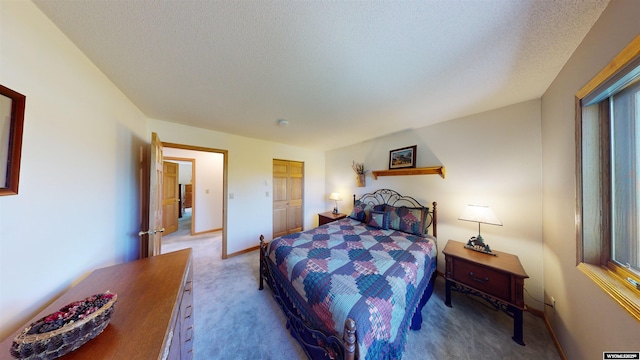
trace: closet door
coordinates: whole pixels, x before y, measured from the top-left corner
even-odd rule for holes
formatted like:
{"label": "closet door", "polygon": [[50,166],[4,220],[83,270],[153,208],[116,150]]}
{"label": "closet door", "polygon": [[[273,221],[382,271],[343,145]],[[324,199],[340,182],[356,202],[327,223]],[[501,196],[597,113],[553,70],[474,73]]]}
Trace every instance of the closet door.
{"label": "closet door", "polygon": [[273,160],[273,238],[296,232],[302,231],[302,219],[304,172],[304,164],[301,162],[282,160]]}

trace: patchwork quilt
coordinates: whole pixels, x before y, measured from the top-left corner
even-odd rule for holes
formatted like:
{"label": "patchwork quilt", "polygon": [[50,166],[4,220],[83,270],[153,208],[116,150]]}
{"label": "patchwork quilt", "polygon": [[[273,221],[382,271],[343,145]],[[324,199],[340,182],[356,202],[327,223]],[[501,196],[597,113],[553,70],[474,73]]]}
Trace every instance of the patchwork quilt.
{"label": "patchwork quilt", "polygon": [[345,320],[350,317],[357,323],[358,359],[401,359],[412,317],[435,269],[437,251],[434,237],[417,236],[395,230],[384,230],[367,226],[356,220],[347,218],[307,231],[284,236],[273,240],[269,245],[267,257],[274,264],[272,274],[276,281],[287,284],[287,295],[304,320],[326,333],[342,337]]}

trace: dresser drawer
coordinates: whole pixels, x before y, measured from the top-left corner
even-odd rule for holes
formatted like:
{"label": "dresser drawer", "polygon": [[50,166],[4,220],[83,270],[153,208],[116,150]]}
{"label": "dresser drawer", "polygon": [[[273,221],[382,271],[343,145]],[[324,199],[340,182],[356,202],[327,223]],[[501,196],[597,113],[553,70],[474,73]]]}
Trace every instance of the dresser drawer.
{"label": "dresser drawer", "polygon": [[506,301],[510,301],[510,276],[506,273],[457,258],[453,258],[454,263],[452,277],[453,280],[471,287],[485,293]]}
{"label": "dresser drawer", "polygon": [[188,360],[193,358],[194,321],[193,314],[194,309],[193,304],[193,269],[192,264],[190,264],[184,286],[180,308],[181,322],[180,330],[181,350],[181,360]]}

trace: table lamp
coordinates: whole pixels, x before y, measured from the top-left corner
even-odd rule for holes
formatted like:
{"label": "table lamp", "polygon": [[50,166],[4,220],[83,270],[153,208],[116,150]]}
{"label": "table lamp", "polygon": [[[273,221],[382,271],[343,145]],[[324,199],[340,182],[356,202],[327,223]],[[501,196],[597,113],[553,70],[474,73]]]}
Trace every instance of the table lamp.
{"label": "table lamp", "polygon": [[458,219],[465,221],[478,222],[478,235],[470,239],[465,247],[474,250],[486,253],[491,254],[491,250],[488,244],[485,243],[480,232],[480,224],[483,223],[493,225],[502,226],[502,223],[488,206],[478,205],[468,205]]}
{"label": "table lamp", "polygon": [[335,201],[335,206],[333,210],[333,214],[338,214],[338,208],[337,201],[342,200],[340,193],[335,192],[330,194],[329,199]]}

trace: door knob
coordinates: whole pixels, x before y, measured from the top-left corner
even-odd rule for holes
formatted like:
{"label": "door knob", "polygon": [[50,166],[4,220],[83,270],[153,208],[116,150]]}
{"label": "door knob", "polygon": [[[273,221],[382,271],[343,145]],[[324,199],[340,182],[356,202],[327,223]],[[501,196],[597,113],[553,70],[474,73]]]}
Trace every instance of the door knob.
{"label": "door knob", "polygon": [[165,229],[163,228],[159,229],[157,229],[146,231],[140,231],[138,234],[138,236],[142,236],[146,234],[150,235],[154,235],[154,234],[159,232],[161,233],[165,231]]}

